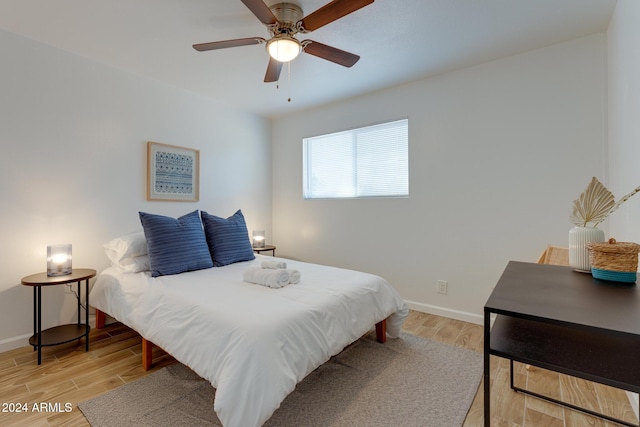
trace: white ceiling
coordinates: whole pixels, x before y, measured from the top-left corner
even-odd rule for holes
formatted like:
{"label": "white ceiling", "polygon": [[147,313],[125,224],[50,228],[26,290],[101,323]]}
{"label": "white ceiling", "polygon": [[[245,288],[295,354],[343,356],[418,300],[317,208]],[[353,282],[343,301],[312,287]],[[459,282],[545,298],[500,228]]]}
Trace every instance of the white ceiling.
{"label": "white ceiling", "polygon": [[[616,0],[381,0],[309,34],[299,34],[298,39],[311,39],[360,55],[360,61],[351,68],[345,68],[304,53],[291,62],[290,73],[283,67],[279,86],[263,83],[268,57],[263,44],[198,53],[190,46],[195,43],[256,36],[268,38],[267,30],[239,0],[0,0],[0,28],[103,63],[198,93],[268,117],[277,117],[292,111],[326,103],[583,36],[606,29],[615,7]],[[296,0],[307,15],[325,4],[330,0]],[[266,0],[267,4],[281,2]]]}

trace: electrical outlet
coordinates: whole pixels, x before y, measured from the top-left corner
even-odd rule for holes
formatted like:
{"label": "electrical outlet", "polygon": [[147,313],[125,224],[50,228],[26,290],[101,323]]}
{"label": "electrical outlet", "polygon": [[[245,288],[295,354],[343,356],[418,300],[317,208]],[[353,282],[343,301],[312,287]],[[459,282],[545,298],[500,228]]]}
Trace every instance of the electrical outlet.
{"label": "electrical outlet", "polygon": [[446,295],[447,293],[448,286],[448,282],[443,280],[438,280],[437,283],[437,293],[440,294]]}

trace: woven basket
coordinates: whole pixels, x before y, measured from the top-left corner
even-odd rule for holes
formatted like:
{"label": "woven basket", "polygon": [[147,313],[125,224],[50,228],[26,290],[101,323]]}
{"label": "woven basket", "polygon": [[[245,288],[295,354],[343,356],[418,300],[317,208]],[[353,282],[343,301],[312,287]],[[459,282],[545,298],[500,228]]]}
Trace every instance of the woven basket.
{"label": "woven basket", "polygon": [[625,242],[617,242],[611,237],[608,242],[600,243],[591,242],[585,245],[590,251],[590,261],[593,277],[606,280],[625,282],[636,282],[638,263],[638,254],[640,251],[640,245],[635,243]]}

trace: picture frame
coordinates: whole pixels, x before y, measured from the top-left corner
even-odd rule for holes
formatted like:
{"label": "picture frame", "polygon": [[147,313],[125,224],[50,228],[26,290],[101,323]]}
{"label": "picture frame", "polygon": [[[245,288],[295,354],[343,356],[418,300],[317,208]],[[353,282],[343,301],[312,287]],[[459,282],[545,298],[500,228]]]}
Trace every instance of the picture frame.
{"label": "picture frame", "polygon": [[194,202],[199,201],[199,150],[155,142],[147,141],[147,201],[171,201]]}

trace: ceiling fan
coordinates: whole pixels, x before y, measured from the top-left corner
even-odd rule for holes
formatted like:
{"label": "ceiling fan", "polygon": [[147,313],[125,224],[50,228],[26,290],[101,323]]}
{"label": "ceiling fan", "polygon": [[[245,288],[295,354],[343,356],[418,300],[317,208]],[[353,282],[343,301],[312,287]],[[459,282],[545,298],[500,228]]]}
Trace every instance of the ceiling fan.
{"label": "ceiling fan", "polygon": [[307,33],[318,29],[355,11],[374,2],[374,0],[334,0],[310,14],[304,17],[301,7],[293,3],[278,3],[269,7],[261,0],[241,0],[245,5],[262,23],[266,25],[270,35],[270,39],[255,37],[236,39],[205,43],[194,44],[193,48],[198,51],[205,51],[265,43],[270,56],[264,82],[278,82],[283,63],[288,62],[295,58],[301,51],[346,67],[351,67],[359,60],[360,56],[311,40],[298,41],[294,36],[298,33]]}

